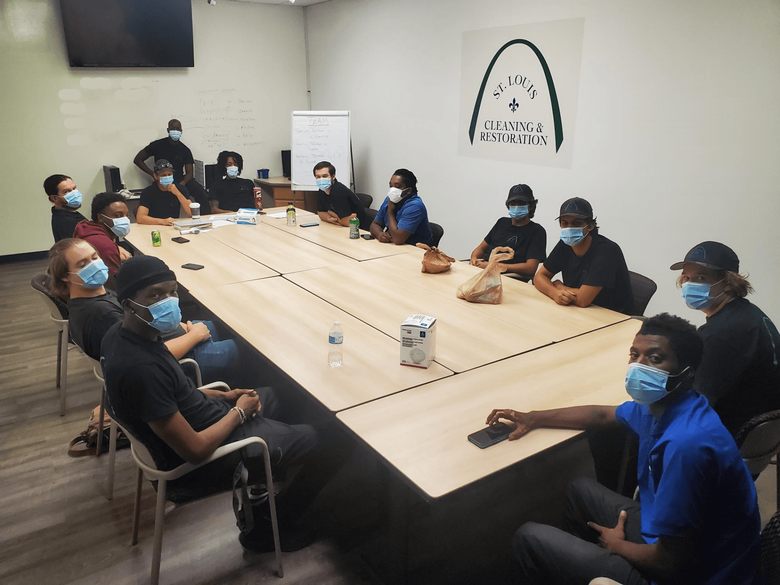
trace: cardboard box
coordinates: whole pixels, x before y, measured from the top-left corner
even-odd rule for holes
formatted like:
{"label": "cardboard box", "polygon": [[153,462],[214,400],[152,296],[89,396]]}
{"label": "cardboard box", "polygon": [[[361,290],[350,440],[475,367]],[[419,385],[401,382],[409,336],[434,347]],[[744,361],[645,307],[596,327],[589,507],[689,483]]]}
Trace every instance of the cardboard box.
{"label": "cardboard box", "polygon": [[249,208],[240,208],[236,215],[236,223],[242,225],[256,225],[257,219],[258,210]]}
{"label": "cardboard box", "polygon": [[435,357],[436,326],[436,318],[419,314],[409,316],[401,325],[400,332],[400,364],[405,365],[424,368],[429,367]]}

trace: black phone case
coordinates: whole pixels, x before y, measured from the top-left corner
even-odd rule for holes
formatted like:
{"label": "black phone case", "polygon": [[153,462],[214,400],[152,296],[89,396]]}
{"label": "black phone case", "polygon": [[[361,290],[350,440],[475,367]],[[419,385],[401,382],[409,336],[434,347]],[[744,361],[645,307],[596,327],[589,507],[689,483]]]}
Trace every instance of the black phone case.
{"label": "black phone case", "polygon": [[489,427],[468,435],[468,440],[481,449],[484,449],[507,439],[513,428],[503,423],[496,423],[493,427]]}

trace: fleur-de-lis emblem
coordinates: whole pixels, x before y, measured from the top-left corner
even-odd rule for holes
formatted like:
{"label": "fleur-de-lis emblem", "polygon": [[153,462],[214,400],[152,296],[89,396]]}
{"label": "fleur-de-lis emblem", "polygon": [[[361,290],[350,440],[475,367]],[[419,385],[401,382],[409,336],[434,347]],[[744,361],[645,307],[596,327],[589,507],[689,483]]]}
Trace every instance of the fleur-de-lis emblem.
{"label": "fleur-de-lis emblem", "polygon": [[509,105],[509,107],[513,113],[519,108],[519,105],[515,98],[514,97],[512,101]]}

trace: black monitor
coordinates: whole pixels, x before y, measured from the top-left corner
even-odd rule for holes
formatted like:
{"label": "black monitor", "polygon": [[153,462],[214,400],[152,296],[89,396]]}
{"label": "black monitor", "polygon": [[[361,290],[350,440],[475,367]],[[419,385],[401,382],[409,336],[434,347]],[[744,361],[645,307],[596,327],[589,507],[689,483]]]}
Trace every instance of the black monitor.
{"label": "black monitor", "polygon": [[120,169],[115,166],[104,165],[103,168],[105,187],[106,192],[118,192],[123,189],[121,178]]}
{"label": "black monitor", "polygon": [[282,172],[284,177],[290,179],[291,177],[291,150],[281,150],[282,164]]}

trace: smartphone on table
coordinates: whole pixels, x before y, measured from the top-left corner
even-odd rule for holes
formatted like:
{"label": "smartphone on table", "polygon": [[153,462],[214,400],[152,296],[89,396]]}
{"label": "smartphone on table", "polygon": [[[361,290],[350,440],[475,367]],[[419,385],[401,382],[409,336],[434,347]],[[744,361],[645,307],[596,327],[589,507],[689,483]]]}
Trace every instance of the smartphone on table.
{"label": "smartphone on table", "polygon": [[481,449],[484,449],[505,440],[514,429],[514,428],[502,422],[498,422],[472,434],[468,435],[468,440]]}

